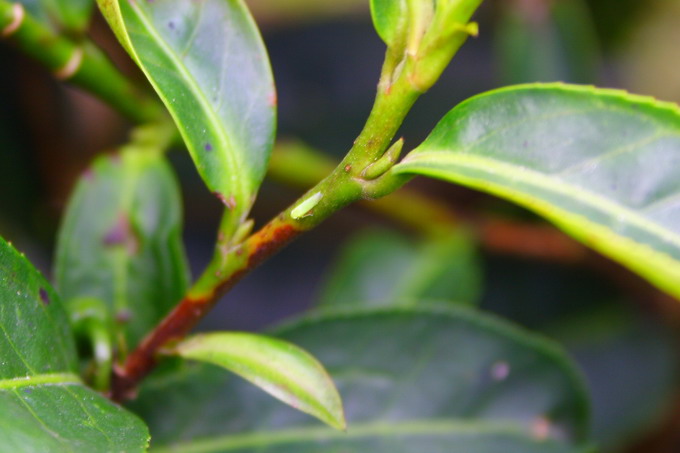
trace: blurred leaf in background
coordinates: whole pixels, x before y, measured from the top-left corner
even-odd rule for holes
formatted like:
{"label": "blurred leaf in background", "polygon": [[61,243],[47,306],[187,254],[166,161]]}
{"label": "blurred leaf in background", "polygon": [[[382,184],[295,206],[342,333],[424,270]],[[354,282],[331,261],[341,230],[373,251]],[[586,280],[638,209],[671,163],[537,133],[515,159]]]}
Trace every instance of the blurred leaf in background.
{"label": "blurred leaf in background", "polygon": [[660,2],[673,3],[665,0],[586,0],[593,16],[595,28],[600,41],[605,49],[609,52],[614,51],[622,45],[628,38],[639,22],[640,18],[653,2]]}
{"label": "blurred leaf in background", "polygon": [[680,103],[680,44],[680,2],[674,1],[649,0],[645,13],[640,15],[636,27],[620,53],[622,79],[632,91],[651,95],[661,99]]}
{"label": "blurred leaf in background", "polygon": [[360,16],[368,11],[368,0],[345,0],[341,1],[313,0],[245,0],[259,23],[267,25],[287,25],[305,23],[313,23],[349,15]]}
{"label": "blurred leaf in background", "polygon": [[603,303],[581,311],[554,324],[546,326],[547,333],[566,347],[585,375],[591,397],[593,412],[593,436],[604,452],[622,451],[626,446],[638,440],[665,420],[670,414],[680,381],[680,350],[678,346],[679,335],[657,318],[652,318],[638,310],[633,309],[622,300],[615,304]]}
{"label": "blurred leaf in background", "polygon": [[117,322],[111,327],[116,341],[124,351],[136,345],[144,336],[182,297],[187,289],[189,278],[182,239],[182,209],[180,191],[174,174],[163,155],[157,150],[128,146],[117,154],[99,156],[84,173],[74,190],[63,219],[56,251],[54,270],[56,285],[63,299],[68,302],[82,297],[95,298],[103,302],[108,309],[109,316]]}
{"label": "blurred leaf in background", "polygon": [[498,3],[497,20],[494,30],[495,45],[500,73],[500,80],[505,84],[557,81],[577,83],[592,83],[598,80],[599,64],[599,45],[588,6],[581,0],[509,0]]}
{"label": "blurred leaf in background", "polygon": [[320,308],[337,308],[355,305],[374,306],[410,305],[425,302],[446,302],[454,304],[475,305],[479,299],[482,287],[482,273],[480,259],[471,235],[461,231],[426,239],[414,240],[396,232],[367,230],[353,237],[343,247],[326,279],[320,295]]}

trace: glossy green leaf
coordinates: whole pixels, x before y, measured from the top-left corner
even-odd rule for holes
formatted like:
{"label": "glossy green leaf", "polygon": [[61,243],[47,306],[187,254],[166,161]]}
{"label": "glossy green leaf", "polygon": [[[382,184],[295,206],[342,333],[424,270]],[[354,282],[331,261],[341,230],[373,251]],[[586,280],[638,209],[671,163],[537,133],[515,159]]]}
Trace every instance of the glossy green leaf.
{"label": "glossy green leaf", "polygon": [[25,258],[0,238],[0,440],[0,452],[12,453],[21,451],[98,452],[123,451],[138,452],[144,450],[149,440],[148,430],[141,420],[83,385],[76,374],[77,366],[76,350],[66,314],[57,295],[46,281]]}
{"label": "glossy green leaf", "polygon": [[247,215],[266,170],[274,139],[276,108],[276,94],[266,52],[255,25],[241,0],[211,0],[189,1],[180,0],[148,1],[98,0],[101,9],[122,43],[144,72],[173,116],[200,173],[207,186],[234,212],[234,226]]}
{"label": "glossy green leaf", "polygon": [[221,332],[193,336],[177,345],[173,352],[181,357],[215,364],[232,371],[280,400],[301,411],[313,415],[331,426],[341,430],[346,429],[341,399],[332,381],[320,363],[308,353],[293,344],[274,338],[242,332]]}
{"label": "glossy green leaf", "polygon": [[94,4],[94,0],[20,0],[17,2],[24,5],[27,13],[31,14],[34,18],[58,31],[84,33],[88,25],[92,12]]}
{"label": "glossy green leaf", "polygon": [[669,293],[680,296],[680,111],[676,105],[618,91],[556,84],[520,86],[498,90],[472,98],[452,110],[438,125],[427,140],[395,167],[396,172],[431,176],[485,191],[520,204],[542,215],[585,244],[617,260]]}
{"label": "glossy green leaf", "polygon": [[278,331],[278,336],[309,351],[326,366],[342,394],[348,423],[347,434],[320,427],[316,422],[237,380],[209,366],[185,366],[178,370],[158,374],[143,387],[133,407],[152,427],[152,451],[295,453],[307,452],[380,453],[442,453],[446,452],[495,453],[573,452],[582,450],[587,438],[588,403],[580,380],[566,356],[555,344],[492,317],[468,310],[419,308],[325,314],[302,321]]}
{"label": "glossy green leaf", "polygon": [[481,291],[482,272],[480,260],[471,237],[463,232],[457,232],[445,237],[437,237],[417,242],[397,233],[386,231],[368,231],[355,236],[342,250],[321,291],[320,304],[325,308],[360,304],[366,306],[408,305],[425,301],[447,301],[457,304],[475,304],[479,299]]}
{"label": "glossy green leaf", "polygon": [[129,347],[134,346],[181,298],[187,289],[188,273],[181,237],[181,201],[176,181],[171,169],[162,155],[128,148],[119,155],[99,157],[80,179],[69,203],[59,235],[55,269],[56,285],[63,299],[69,301],[82,298],[93,298],[106,302],[116,323],[115,330],[124,334]]}
{"label": "glossy green leaf", "polygon": [[371,0],[370,5],[371,13],[375,29],[383,41],[389,46],[394,42],[403,31],[407,22],[408,9],[406,0]]}

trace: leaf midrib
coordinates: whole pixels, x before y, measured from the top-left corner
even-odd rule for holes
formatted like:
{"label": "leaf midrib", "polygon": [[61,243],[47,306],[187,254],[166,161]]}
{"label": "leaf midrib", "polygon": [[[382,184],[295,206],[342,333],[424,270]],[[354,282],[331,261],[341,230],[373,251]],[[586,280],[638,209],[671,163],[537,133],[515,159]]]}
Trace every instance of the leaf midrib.
{"label": "leaf midrib", "polygon": [[[523,166],[514,165],[496,160],[468,154],[450,153],[445,150],[429,150],[416,153],[408,157],[396,167],[398,172],[405,173],[413,173],[409,166],[426,165],[430,167],[442,164],[451,164],[460,167],[469,168],[511,179],[520,172],[522,182],[546,189],[561,195],[566,195],[594,208],[602,210],[663,239],[676,247],[680,248],[680,237],[668,229],[655,224],[621,204],[613,202],[593,192],[588,191],[576,185],[558,181],[544,174]],[[512,188],[507,189],[511,191],[516,191]],[[540,199],[532,195],[531,198]]]}
{"label": "leaf midrib", "polygon": [[72,373],[47,373],[37,375],[0,380],[0,391],[9,391],[13,392],[25,406],[28,411],[38,422],[45,430],[59,440],[59,436],[51,430],[48,426],[34,410],[23,401],[23,396],[17,393],[18,389],[29,387],[46,387],[46,386],[63,388],[69,395],[79,406],[90,422],[90,426],[101,434],[109,445],[114,449],[116,444],[112,438],[110,437],[97,418],[93,416],[81,399],[68,387],[77,386],[83,386],[83,383],[79,376]]}
{"label": "leaf midrib", "polygon": [[281,429],[282,430],[237,434],[201,439],[183,443],[178,443],[151,449],[153,453],[167,453],[179,451],[186,453],[204,453],[221,452],[252,447],[289,444],[298,442],[358,439],[377,436],[391,437],[398,436],[415,436],[465,434],[504,434],[518,437],[531,438],[529,431],[514,423],[486,421],[467,421],[456,419],[432,419],[428,420],[413,420],[401,422],[385,422],[358,424],[352,424],[346,432],[320,427]]}
{"label": "leaf midrib", "polygon": [[81,385],[82,383],[81,379],[76,375],[72,373],[48,373],[29,376],[4,379],[0,379],[0,390],[8,390],[34,386],[49,385]]}

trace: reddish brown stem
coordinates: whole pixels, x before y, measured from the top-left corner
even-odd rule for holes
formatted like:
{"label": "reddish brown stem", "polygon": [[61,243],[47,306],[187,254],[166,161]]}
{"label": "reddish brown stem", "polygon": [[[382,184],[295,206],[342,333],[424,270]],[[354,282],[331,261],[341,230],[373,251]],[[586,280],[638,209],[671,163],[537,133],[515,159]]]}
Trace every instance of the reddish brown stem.
{"label": "reddish brown stem", "polygon": [[[165,346],[186,336],[211,309],[219,299],[249,272],[286,245],[304,230],[296,228],[280,215],[250,237],[243,243],[222,256],[215,257],[214,260],[230,260],[233,264],[228,275],[208,292],[195,294],[194,290],[190,291],[166,317],[140,344],[128,357],[124,365],[115,369],[112,383],[111,396],[114,401],[122,401],[134,397],[138,383],[154,369],[157,363],[158,352]],[[208,266],[207,272],[212,272],[213,266]]]}
{"label": "reddish brown stem", "polygon": [[509,220],[487,218],[478,222],[477,231],[481,243],[484,247],[493,252],[573,264],[581,263],[590,258],[591,252],[584,246],[552,227],[547,225],[514,222]]}

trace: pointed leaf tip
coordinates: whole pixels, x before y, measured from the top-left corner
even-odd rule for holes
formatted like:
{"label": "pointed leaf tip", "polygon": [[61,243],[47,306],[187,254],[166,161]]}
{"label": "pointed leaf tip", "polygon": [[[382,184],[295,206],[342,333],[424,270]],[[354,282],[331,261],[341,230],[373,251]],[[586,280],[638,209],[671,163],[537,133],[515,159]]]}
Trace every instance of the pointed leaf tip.
{"label": "pointed leaf tip", "polygon": [[184,358],[215,364],[235,373],[292,407],[315,417],[332,427],[342,431],[347,430],[341,398],[332,380],[321,364],[311,355],[293,344],[274,338],[255,334],[239,332],[219,332],[192,336],[177,345],[172,353]]}

